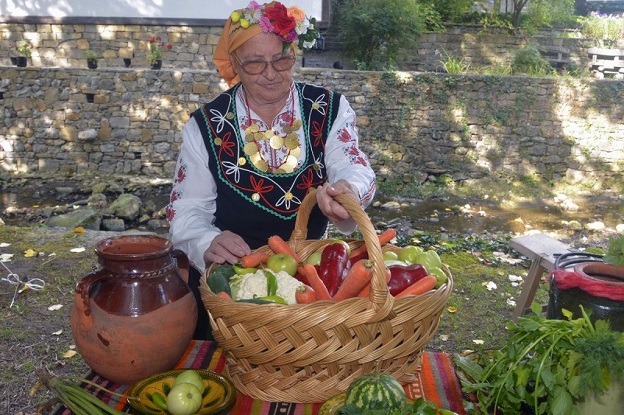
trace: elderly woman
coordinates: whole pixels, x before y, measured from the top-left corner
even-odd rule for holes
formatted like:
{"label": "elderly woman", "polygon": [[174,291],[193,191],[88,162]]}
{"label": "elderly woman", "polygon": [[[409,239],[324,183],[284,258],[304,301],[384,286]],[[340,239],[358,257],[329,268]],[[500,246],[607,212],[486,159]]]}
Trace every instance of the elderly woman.
{"label": "elderly woman", "polygon": [[246,8],[234,11],[228,19],[214,54],[214,63],[230,88],[193,113],[183,132],[183,141],[178,159],[170,201],[167,210],[174,247],[186,253],[193,265],[189,282],[199,301],[200,316],[195,338],[202,338],[207,328],[206,314],[197,289],[201,273],[209,263],[234,263],[253,249],[266,244],[269,236],[277,234],[287,240],[293,230],[298,208],[310,188],[317,188],[317,206],[310,215],[307,239],[323,238],[330,220],[345,235],[355,230],[356,224],[345,209],[334,198],[339,194],[348,195],[365,207],[371,202],[375,191],[375,175],[366,156],[359,149],[354,112],[345,98],[339,94],[317,86],[293,82],[296,44],[301,48],[311,47],[318,35],[313,18],[307,18],[300,9],[275,2],[259,5],[253,0]]}

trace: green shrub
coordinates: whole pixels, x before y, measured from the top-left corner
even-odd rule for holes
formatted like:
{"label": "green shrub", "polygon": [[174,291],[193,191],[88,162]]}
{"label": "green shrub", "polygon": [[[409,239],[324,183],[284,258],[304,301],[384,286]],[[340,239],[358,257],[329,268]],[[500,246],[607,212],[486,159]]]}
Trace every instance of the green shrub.
{"label": "green shrub", "polygon": [[620,39],[624,39],[624,16],[602,15],[596,13],[592,13],[588,16],[581,19],[581,31],[584,37],[588,38],[605,40],[616,41]]}
{"label": "green shrub", "polygon": [[538,49],[532,45],[528,45],[518,50],[514,55],[512,66],[513,73],[518,74],[526,74],[534,76],[544,76],[552,73],[553,69],[549,62],[543,58]]}
{"label": "green shrub", "polygon": [[454,57],[445,52],[444,53],[444,57],[439,62],[442,64],[445,71],[450,74],[464,74],[469,72],[470,68],[470,64],[466,62],[463,58]]}
{"label": "green shrub", "polygon": [[353,59],[358,69],[371,70],[387,70],[393,68],[400,53],[404,51],[412,51],[416,45],[418,39],[424,28],[423,6],[412,0],[347,0],[340,5],[338,22],[341,32],[341,37],[346,57]]}
{"label": "green shrub", "polygon": [[475,0],[420,0],[422,4],[432,6],[430,7],[438,13],[442,21],[447,22],[463,22],[466,17],[475,3]]}

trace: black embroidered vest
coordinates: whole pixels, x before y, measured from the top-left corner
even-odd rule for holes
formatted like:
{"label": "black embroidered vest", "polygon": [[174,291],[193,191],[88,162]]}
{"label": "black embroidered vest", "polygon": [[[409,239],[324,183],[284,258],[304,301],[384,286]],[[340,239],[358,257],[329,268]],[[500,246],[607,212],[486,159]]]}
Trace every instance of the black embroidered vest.
{"label": "black embroidered vest", "polygon": [[[291,173],[275,174],[262,172],[255,167],[244,152],[245,138],[241,137],[235,103],[236,92],[240,84],[223,93],[193,113],[201,131],[209,157],[209,166],[217,185],[218,199],[215,226],[222,230],[229,230],[242,236],[252,249],[265,245],[269,236],[276,234],[288,240],[294,228],[296,216],[301,202],[310,189],[326,182],[326,170],[324,164],[325,144],[338,110],[340,95],[328,90],[307,84],[295,83],[299,93],[306,151],[302,165]],[[318,239],[324,236],[329,221],[316,206],[310,215],[307,239]]]}

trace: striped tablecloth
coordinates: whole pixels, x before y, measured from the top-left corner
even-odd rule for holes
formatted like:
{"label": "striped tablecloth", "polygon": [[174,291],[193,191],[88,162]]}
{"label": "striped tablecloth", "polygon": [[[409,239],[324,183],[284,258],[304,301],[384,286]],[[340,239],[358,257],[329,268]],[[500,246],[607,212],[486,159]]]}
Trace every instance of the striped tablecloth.
{"label": "striped tablecloth", "polygon": [[[414,399],[423,396],[426,400],[436,402],[442,408],[451,410],[461,415],[466,414],[462,401],[462,393],[449,354],[434,352],[424,352],[423,357],[422,368],[416,381],[404,387],[408,396]],[[239,415],[315,415],[323,403],[302,404],[258,401],[240,393],[229,413]],[[187,368],[206,369],[222,373],[225,369],[225,357],[222,350],[218,348],[215,342],[205,341],[192,341],[184,355],[177,364],[175,368]],[[129,406],[125,398],[120,398],[104,392],[86,384],[85,389],[90,391],[109,405],[121,411],[134,414],[134,410]],[[116,393],[124,393],[129,385],[114,384],[90,371],[85,378],[91,380]],[[71,415],[70,410],[59,406],[53,415]]]}

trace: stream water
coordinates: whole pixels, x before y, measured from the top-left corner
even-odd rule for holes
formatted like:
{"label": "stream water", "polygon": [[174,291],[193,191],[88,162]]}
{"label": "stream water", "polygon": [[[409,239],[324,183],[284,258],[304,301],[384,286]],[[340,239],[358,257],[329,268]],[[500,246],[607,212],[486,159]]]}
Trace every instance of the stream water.
{"label": "stream water", "polygon": [[[563,209],[556,199],[540,202],[536,201],[519,204],[501,203],[500,201],[488,200],[445,199],[421,201],[409,200],[393,202],[380,196],[375,205],[366,210],[374,224],[397,222],[407,223],[409,227],[426,231],[440,231],[449,233],[484,232],[523,232],[530,229],[536,229],[544,231],[554,231],[571,228],[570,222],[577,221],[581,226],[598,222],[603,223],[605,228],[615,229],[617,225],[624,223],[624,203],[618,198],[600,198],[573,200],[578,208],[572,211]],[[86,199],[89,193],[78,191],[80,186],[75,183],[57,183],[0,190],[0,217],[6,224],[19,226],[25,224],[28,213],[35,209],[48,209]],[[169,195],[169,186],[143,189],[138,195],[145,202],[149,200],[153,201],[158,209],[166,205]]]}

